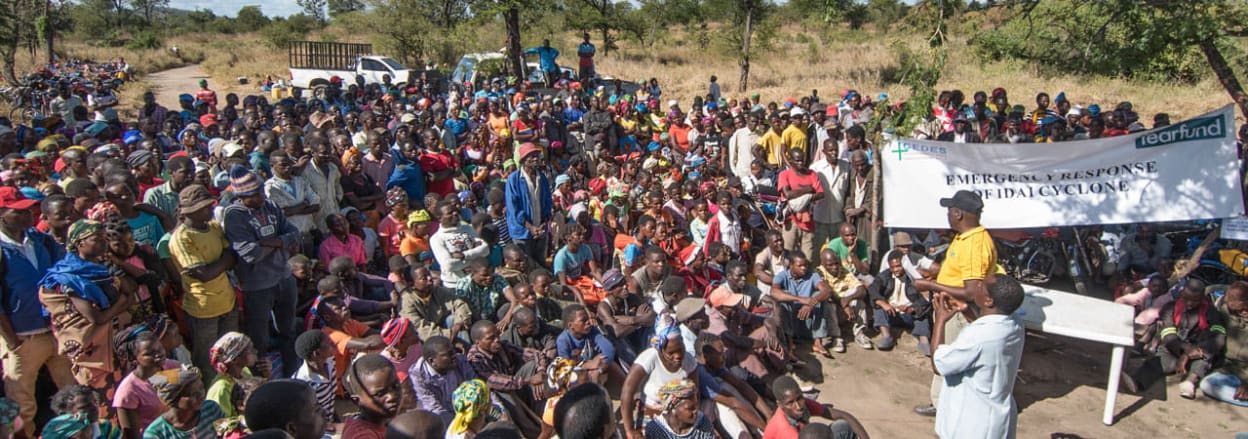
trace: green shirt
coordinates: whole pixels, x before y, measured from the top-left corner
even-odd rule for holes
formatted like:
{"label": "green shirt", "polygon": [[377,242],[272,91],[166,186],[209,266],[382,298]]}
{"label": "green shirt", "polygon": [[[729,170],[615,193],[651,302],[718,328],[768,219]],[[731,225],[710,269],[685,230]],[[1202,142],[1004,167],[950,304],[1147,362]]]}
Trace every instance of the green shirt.
{"label": "green shirt", "polygon": [[164,416],[160,416],[147,427],[143,435],[143,439],[181,439],[204,438],[217,438],[213,423],[224,417],[220,406],[211,400],[206,400],[201,407],[199,417],[198,424],[190,431],[179,430],[167,421]]}
{"label": "green shirt", "polygon": [[[828,243],[825,248],[833,250],[842,262],[842,266],[850,272],[857,274],[855,268],[849,259],[850,251],[844,243],[842,238],[838,237]],[[858,259],[865,262],[869,257],[869,250],[865,240],[858,239],[854,249],[854,253]]]}

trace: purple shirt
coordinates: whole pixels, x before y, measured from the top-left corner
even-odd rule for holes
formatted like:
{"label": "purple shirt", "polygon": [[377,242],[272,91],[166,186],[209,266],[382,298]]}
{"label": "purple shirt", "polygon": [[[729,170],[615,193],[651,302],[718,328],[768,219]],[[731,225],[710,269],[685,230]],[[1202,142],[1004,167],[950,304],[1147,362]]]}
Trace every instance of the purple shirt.
{"label": "purple shirt", "polygon": [[477,378],[476,374],[469,365],[465,356],[456,354],[456,364],[444,374],[440,374],[430,367],[424,357],[419,360],[409,369],[409,373],[414,391],[422,409],[429,411],[439,416],[448,426],[454,418],[454,412],[451,398],[454,391],[461,383]]}

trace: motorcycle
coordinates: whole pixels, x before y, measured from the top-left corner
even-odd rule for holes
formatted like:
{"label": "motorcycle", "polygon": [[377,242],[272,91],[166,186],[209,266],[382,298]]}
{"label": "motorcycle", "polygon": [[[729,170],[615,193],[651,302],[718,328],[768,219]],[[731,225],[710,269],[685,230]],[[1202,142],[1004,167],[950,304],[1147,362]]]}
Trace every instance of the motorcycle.
{"label": "motorcycle", "polygon": [[1068,262],[1075,261],[1068,253],[1066,246],[1060,238],[1058,228],[1048,228],[1043,230],[1039,236],[1020,230],[1011,229],[990,231],[997,249],[998,263],[1006,272],[1020,281],[1036,285],[1044,285],[1049,283],[1056,277],[1076,271],[1074,265],[1067,266]]}

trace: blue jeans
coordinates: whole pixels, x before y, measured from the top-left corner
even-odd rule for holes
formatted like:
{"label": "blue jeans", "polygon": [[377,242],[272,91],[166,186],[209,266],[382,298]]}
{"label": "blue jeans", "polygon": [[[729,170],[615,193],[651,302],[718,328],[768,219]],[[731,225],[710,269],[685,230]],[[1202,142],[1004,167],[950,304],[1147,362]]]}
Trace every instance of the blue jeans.
{"label": "blue jeans", "polygon": [[797,314],[802,305],[795,302],[785,302],[780,306],[783,313],[782,317],[785,322],[790,336],[803,339],[807,338],[818,339],[826,338],[828,334],[826,315],[824,309],[824,303],[819,303],[812,311],[806,320],[798,320]]}
{"label": "blue jeans", "polygon": [[1235,375],[1221,372],[1215,372],[1205,377],[1200,383],[1200,389],[1206,395],[1214,399],[1238,406],[1244,407],[1248,407],[1248,400],[1237,400],[1233,397],[1238,387],[1243,384],[1239,378]]}

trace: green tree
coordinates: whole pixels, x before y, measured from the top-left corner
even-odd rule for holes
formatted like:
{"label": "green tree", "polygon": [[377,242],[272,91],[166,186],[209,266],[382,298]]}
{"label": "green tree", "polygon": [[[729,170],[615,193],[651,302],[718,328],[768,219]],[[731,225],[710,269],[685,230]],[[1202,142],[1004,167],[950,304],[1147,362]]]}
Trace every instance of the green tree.
{"label": "green tree", "polygon": [[568,7],[566,17],[568,26],[577,29],[588,32],[592,30],[597,31],[602,41],[600,47],[603,56],[608,56],[611,50],[616,48],[615,43],[617,36],[623,29],[625,25],[625,17],[633,9],[628,2],[616,2],[612,0],[571,0],[567,3]]}
{"label": "green tree", "polygon": [[731,45],[731,51],[738,59],[740,69],[739,84],[739,91],[743,92],[747,90],[750,70],[751,51],[756,44],[766,45],[774,29],[766,19],[776,11],[776,5],[767,0],[708,0],[704,5],[705,10],[710,18],[724,20],[731,25],[725,29],[725,38]]}
{"label": "green tree", "polygon": [[133,9],[142,15],[145,24],[150,25],[154,23],[153,18],[158,11],[168,8],[171,0],[128,0]]}
{"label": "green tree", "polygon": [[264,15],[259,5],[250,5],[240,8],[234,21],[237,29],[244,30],[254,30],[261,29],[267,26],[271,23],[270,19]]}
{"label": "green tree", "polygon": [[23,47],[33,49],[38,42],[35,26],[36,14],[43,10],[43,0],[6,0],[0,3],[0,75],[7,83],[14,84],[18,82],[15,70],[15,60],[17,51]]}
{"label": "green tree", "polygon": [[302,9],[305,15],[314,19],[318,22],[322,24],[326,22],[326,12],[327,0],[296,0],[296,2]]}
{"label": "green tree", "polygon": [[359,11],[363,10],[365,6],[363,0],[327,0],[327,4],[328,12],[331,17],[336,17],[345,13]]}
{"label": "green tree", "polygon": [[1195,82],[1211,70],[1244,114],[1248,116],[1248,100],[1226,55],[1243,56],[1243,46],[1233,38],[1248,35],[1248,2],[1241,0],[1106,0],[1089,2],[1069,0],[1005,2],[1004,10],[1008,15],[1002,25],[978,34],[970,41],[982,57],[989,59],[1011,57],[1033,61],[1040,65],[1096,75],[1133,77],[1138,79]]}

